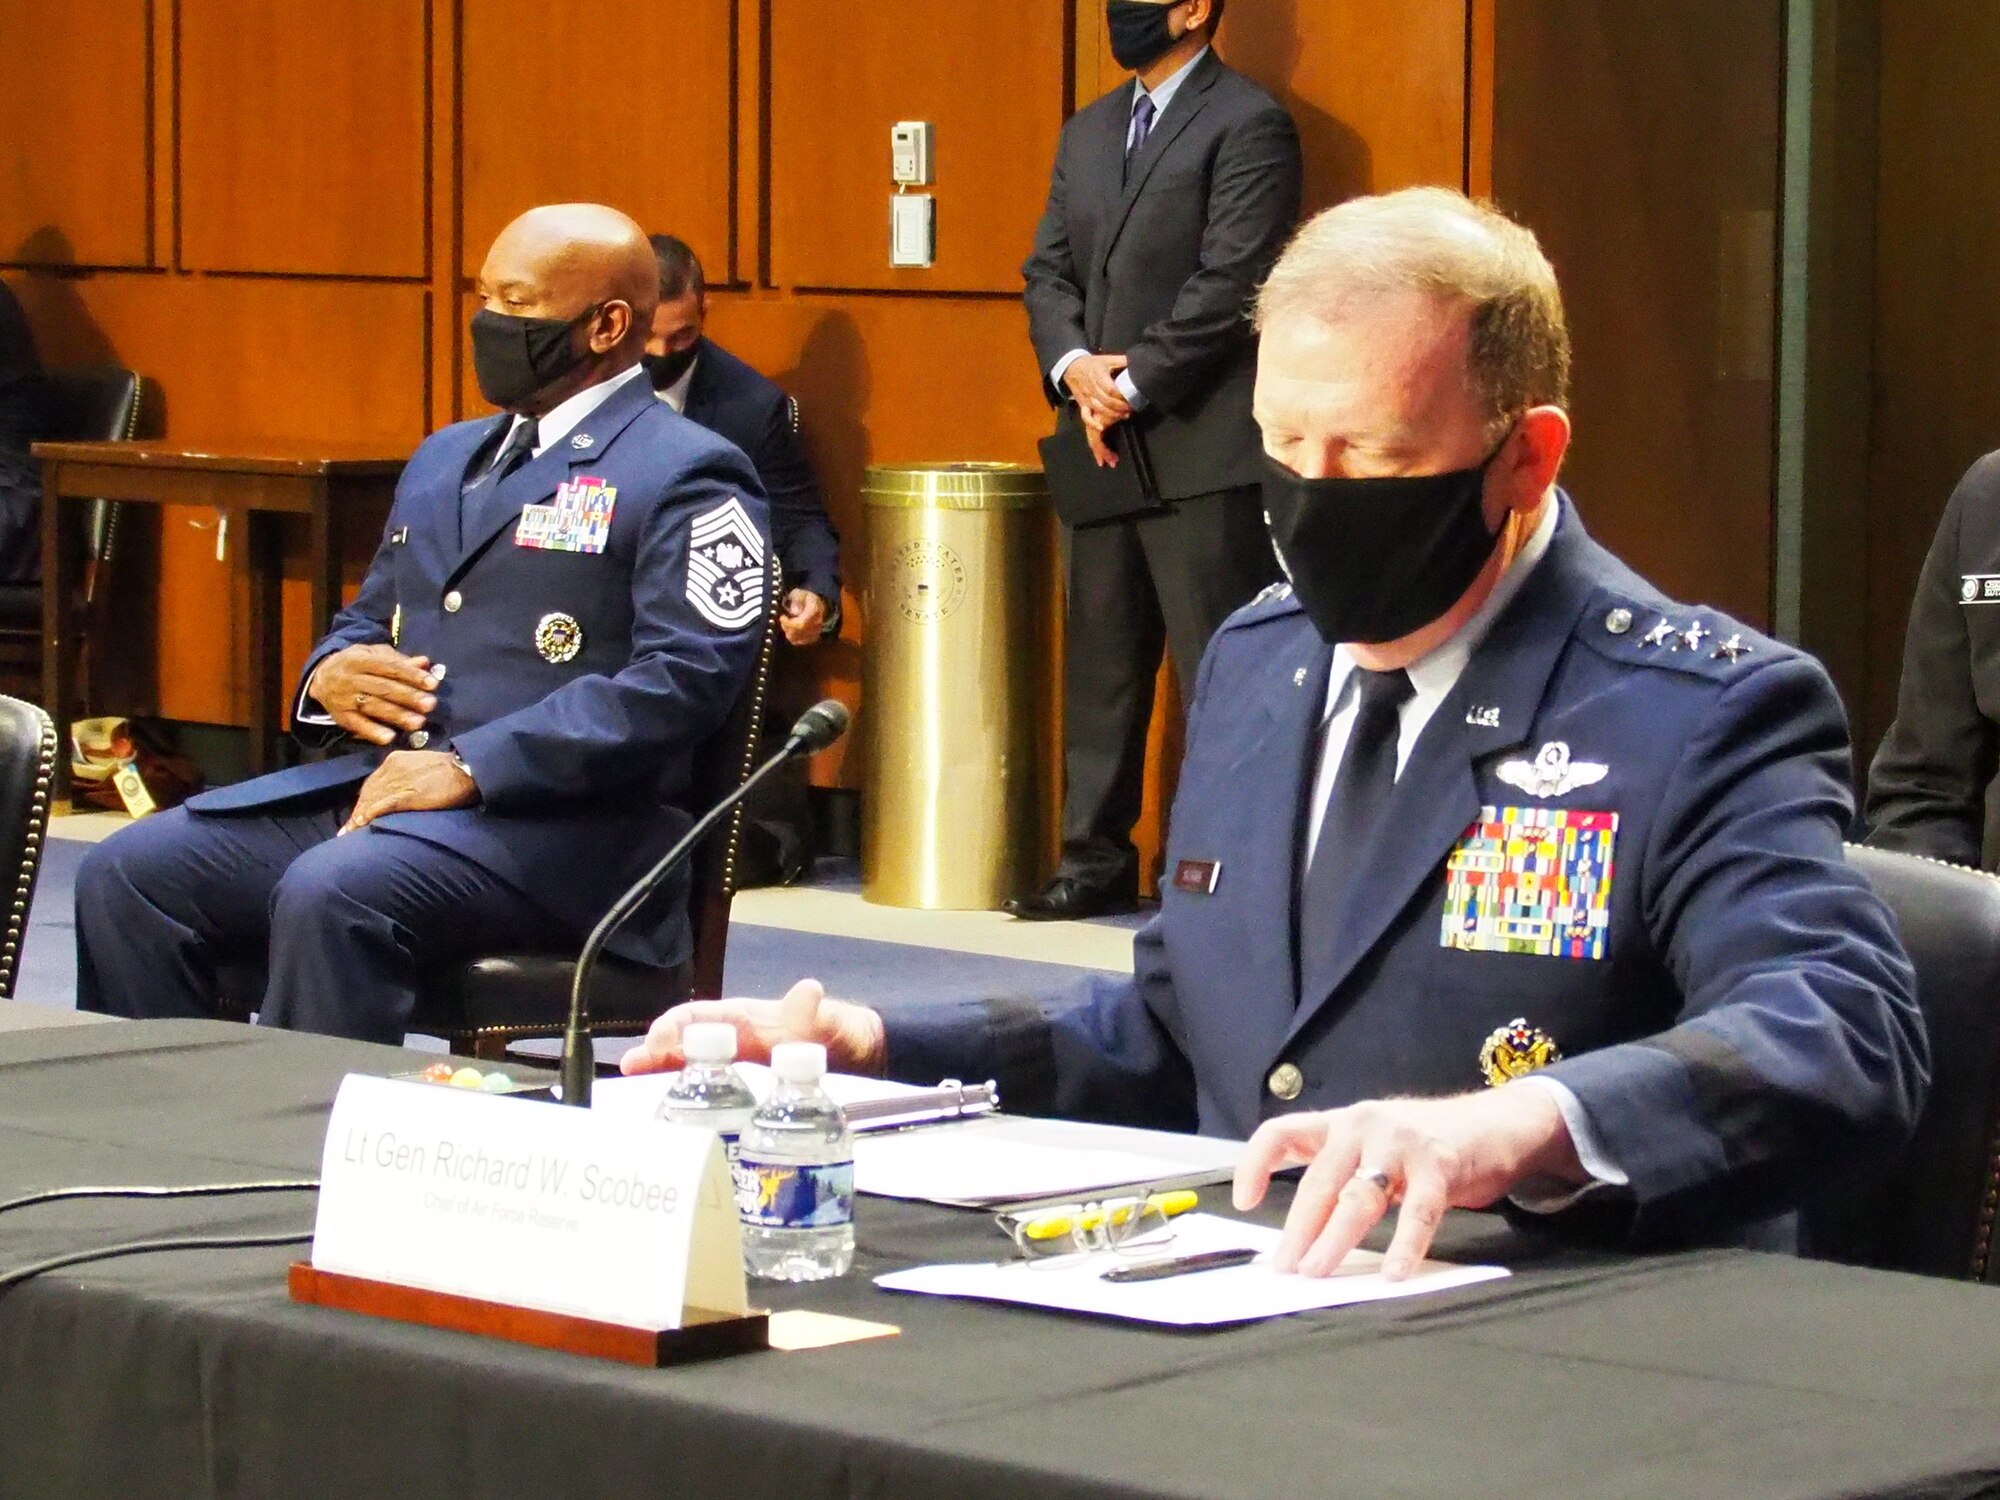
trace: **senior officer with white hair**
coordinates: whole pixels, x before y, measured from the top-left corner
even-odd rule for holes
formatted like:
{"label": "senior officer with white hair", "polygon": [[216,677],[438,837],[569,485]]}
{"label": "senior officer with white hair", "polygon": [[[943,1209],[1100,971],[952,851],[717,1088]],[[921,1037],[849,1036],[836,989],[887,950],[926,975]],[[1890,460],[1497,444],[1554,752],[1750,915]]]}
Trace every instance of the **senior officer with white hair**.
{"label": "senior officer with white hair", "polygon": [[1257,1204],[1274,1170],[1305,1165],[1278,1254],[1280,1266],[1325,1275],[1397,1204],[1388,1273],[1412,1272],[1447,1208],[1500,1203],[1622,1227],[1637,1242],[1728,1236],[1772,1243],[1811,1187],[1896,1148],[1914,1126],[1929,1062],[1910,969],[1886,909],[1842,859],[1850,812],[1848,731],[1833,686],[1814,660],[1716,612],[1670,601],[1592,541],[1556,478],[1568,444],[1566,333],[1554,274],[1529,231],[1453,193],[1426,188],[1344,203],[1302,230],[1261,293],[1256,413],[1264,436],[1269,528],[1292,581],[1231,617],[1207,651],[1192,712],[1159,917],[1136,938],[1132,978],[1097,978],[1067,1004],[992,1001],[888,1019],[803,983],[783,1000],[678,1007],[659,1021],[627,1070],[673,1065],[686,1021],[728,1015],[752,1048],[789,1034],[823,1038],[842,1066],[912,1079],[998,1076],[1010,1108],[1250,1137],[1235,1187],[1239,1207]]}
{"label": "senior officer with white hair", "polygon": [[[356,600],[341,612],[305,666],[294,720],[322,742],[349,735],[361,750],[211,792],[117,833],[87,856],[75,887],[81,1006],[131,1016],[212,1015],[227,974],[268,972],[255,1004],[268,1025],[399,1042],[427,971],[483,952],[571,946],[688,825],[693,752],[721,726],[752,671],[768,600],[766,508],[751,465],[737,449],[658,403],[640,365],[658,287],[652,249],[636,223],[608,207],[575,203],[534,209],[501,231],[482,266],[470,335],[480,391],[506,414],[445,427],[421,444],[404,471],[382,541]],[[616,945],[639,962],[677,964],[689,949],[683,889],[666,893]]]}

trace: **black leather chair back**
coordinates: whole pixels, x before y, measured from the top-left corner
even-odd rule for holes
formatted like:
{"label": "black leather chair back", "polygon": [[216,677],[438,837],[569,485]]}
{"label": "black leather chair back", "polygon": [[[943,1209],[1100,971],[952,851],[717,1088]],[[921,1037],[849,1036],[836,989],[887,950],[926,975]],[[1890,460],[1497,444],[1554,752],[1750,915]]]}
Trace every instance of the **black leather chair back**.
{"label": "black leather chair back", "polygon": [[[117,366],[94,366],[52,370],[47,377],[47,438],[58,441],[131,440],[137,436],[142,413],[143,381],[137,373]],[[118,502],[99,500],[92,502],[82,537],[88,559],[101,560],[108,556],[114,542]]]}
{"label": "black leather chair back", "polygon": [[1993,1253],[1996,1202],[2000,1202],[2000,877],[1903,853],[1850,845],[1848,861],[1863,873],[1893,911],[1915,969],[1920,1004],[1929,1034],[1933,1076],[1931,1092],[1912,1142],[1885,1174],[1808,1211],[1803,1221],[1807,1251],[1820,1257],[1919,1273],[2000,1282],[2000,1257]]}
{"label": "black leather chair back", "polygon": [[58,743],[51,718],[37,706],[0,694],[0,877],[7,902],[4,941],[0,946],[0,997],[11,998],[14,992],[31,901],[39,871],[49,817]]}

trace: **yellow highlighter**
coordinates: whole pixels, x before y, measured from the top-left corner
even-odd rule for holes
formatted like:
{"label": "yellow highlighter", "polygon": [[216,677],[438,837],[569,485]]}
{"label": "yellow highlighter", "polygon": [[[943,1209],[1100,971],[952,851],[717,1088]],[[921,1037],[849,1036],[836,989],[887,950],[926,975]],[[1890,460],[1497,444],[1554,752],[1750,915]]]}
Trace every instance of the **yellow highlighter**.
{"label": "yellow highlighter", "polygon": [[1149,1209],[1171,1218],[1198,1207],[1198,1194],[1188,1190],[1178,1190],[1141,1199],[1132,1198],[1046,1210],[1023,1221],[1020,1232],[1026,1239],[1037,1242],[1058,1239],[1076,1234],[1092,1234],[1107,1225],[1118,1226]]}

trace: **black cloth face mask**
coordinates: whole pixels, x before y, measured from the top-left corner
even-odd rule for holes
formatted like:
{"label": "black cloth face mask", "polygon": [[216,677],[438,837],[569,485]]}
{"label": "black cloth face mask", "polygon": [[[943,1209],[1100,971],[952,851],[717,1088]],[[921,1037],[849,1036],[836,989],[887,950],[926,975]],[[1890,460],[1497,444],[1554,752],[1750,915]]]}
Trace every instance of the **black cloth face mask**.
{"label": "black cloth face mask", "polygon": [[1141,0],[1108,0],[1107,15],[1113,56],[1122,69],[1138,73],[1169,51],[1178,40],[1170,30],[1169,17],[1176,4],[1145,3]]}
{"label": "black cloth face mask", "polygon": [[1278,557],[1307,616],[1328,643],[1378,644],[1398,640],[1437,620],[1461,598],[1495,551],[1499,534],[1487,528],[1483,510],[1484,477],[1506,444],[1506,438],[1476,467],[1430,476],[1370,478],[1303,478],[1265,454],[1262,487],[1266,519]]}
{"label": "black cloth face mask", "polygon": [[482,307],[471,316],[470,327],[474,373],[483,398],[494,407],[514,409],[576,368],[586,356],[572,341],[571,332],[592,319],[604,304],[594,304],[572,319],[522,317],[498,313]]}
{"label": "black cloth face mask", "polygon": [[699,354],[699,341],[684,349],[663,355],[644,354],[642,361],[654,390],[662,395],[674,386],[691,368]]}

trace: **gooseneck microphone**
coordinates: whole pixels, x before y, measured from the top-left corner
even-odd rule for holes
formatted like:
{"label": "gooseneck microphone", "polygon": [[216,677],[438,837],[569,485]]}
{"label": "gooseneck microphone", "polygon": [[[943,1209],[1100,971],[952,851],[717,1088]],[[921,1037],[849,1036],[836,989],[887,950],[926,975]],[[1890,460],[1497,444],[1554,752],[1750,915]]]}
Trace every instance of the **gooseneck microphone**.
{"label": "gooseneck microphone", "polygon": [[816,704],[797,719],[783,748],[767,760],[695,824],[652,869],[624,893],[589,934],[575,966],[560,1072],[562,1103],[587,1108],[591,1101],[595,1064],[587,988],[600,953],[612,935],[645,902],[710,832],[774,770],[790,759],[823,750],[845,735],[850,723],[849,711],[839,701],[828,699]]}

